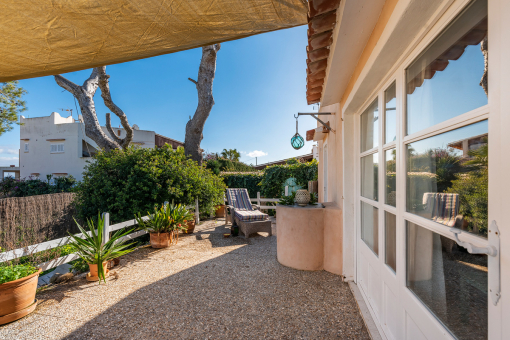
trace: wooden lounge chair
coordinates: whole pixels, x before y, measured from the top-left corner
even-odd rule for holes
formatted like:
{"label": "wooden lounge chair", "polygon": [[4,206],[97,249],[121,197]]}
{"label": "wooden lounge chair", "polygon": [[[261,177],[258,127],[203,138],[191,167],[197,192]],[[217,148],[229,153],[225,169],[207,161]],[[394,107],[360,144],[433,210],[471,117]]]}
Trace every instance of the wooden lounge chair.
{"label": "wooden lounge chair", "polygon": [[229,219],[232,225],[237,225],[246,238],[248,238],[250,234],[257,232],[268,232],[270,236],[272,235],[271,222],[268,215],[260,211],[260,207],[256,205],[252,205],[248,193],[247,189],[237,188],[230,188],[226,191],[228,203],[226,207],[226,224]]}

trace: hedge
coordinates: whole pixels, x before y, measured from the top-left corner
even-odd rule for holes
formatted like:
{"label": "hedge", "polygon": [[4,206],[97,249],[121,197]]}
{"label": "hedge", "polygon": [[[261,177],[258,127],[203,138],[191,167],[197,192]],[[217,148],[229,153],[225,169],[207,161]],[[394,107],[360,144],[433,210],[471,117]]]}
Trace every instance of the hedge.
{"label": "hedge", "polygon": [[260,171],[258,172],[248,172],[250,173],[242,172],[224,172],[220,174],[228,188],[246,188],[248,191],[251,198],[257,197],[257,192],[261,191],[259,184],[262,180],[265,172]]}
{"label": "hedge", "polygon": [[125,151],[115,150],[108,152],[98,152],[94,157],[94,162],[89,163],[86,167],[82,183],[78,187],[77,194],[78,210],[82,218],[96,217],[99,212],[109,212],[111,221],[115,223],[133,219],[135,212],[144,214],[152,210],[155,204],[161,204],[165,201],[193,205],[198,196],[200,212],[212,212],[215,205],[222,204],[225,185],[220,177],[215,175],[209,170],[186,157],[182,147],[174,151],[167,145],[162,148],[147,149],[132,147]]}
{"label": "hedge", "polygon": [[260,184],[261,192],[264,197],[278,198],[284,196],[284,184],[287,179],[294,178],[297,185],[306,188],[308,187],[308,182],[317,180],[318,176],[318,163],[315,159],[307,163],[297,163],[282,165],[275,165],[267,167],[264,171],[264,175]]}

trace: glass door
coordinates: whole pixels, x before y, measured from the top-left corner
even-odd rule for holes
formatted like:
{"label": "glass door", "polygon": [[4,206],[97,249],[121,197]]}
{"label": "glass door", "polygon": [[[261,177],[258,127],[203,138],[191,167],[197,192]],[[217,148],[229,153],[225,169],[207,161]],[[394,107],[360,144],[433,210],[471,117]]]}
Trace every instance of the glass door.
{"label": "glass door", "polygon": [[394,80],[385,85],[360,113],[358,123],[359,132],[357,279],[372,312],[386,336],[391,339],[486,339],[488,335],[490,294],[488,278],[490,263],[494,263],[493,245],[494,233],[488,219],[489,119],[487,76],[487,0],[475,0],[470,3],[426,46],[396,72]]}

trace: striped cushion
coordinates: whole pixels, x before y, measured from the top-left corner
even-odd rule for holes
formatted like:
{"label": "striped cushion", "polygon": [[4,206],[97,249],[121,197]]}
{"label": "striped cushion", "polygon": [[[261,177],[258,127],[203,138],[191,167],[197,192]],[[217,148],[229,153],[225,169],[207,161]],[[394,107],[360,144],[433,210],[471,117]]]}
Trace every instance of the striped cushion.
{"label": "striped cushion", "polygon": [[435,221],[444,225],[451,227],[455,226],[456,219],[459,212],[460,204],[459,199],[459,195],[455,193],[425,193],[423,198],[424,210],[428,213],[430,213],[430,218]]}
{"label": "striped cushion", "polygon": [[251,204],[251,202],[248,194],[247,189],[239,188],[230,188],[226,189],[228,204],[232,206],[237,210],[245,210],[250,211],[254,210]]}
{"label": "striped cushion", "polygon": [[262,221],[267,219],[268,215],[257,210],[250,211],[244,210],[235,210],[235,217],[241,221],[249,222],[247,221]]}

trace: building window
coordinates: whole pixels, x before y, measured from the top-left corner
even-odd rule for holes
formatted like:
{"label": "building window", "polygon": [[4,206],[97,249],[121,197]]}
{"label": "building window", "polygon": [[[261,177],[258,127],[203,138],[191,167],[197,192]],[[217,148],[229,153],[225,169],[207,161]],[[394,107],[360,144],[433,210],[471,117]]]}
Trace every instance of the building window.
{"label": "building window", "polygon": [[24,152],[29,152],[29,143],[25,143],[24,146]]}
{"label": "building window", "polygon": [[50,153],[63,153],[64,151],[64,145],[63,143],[61,144],[51,144]]}

